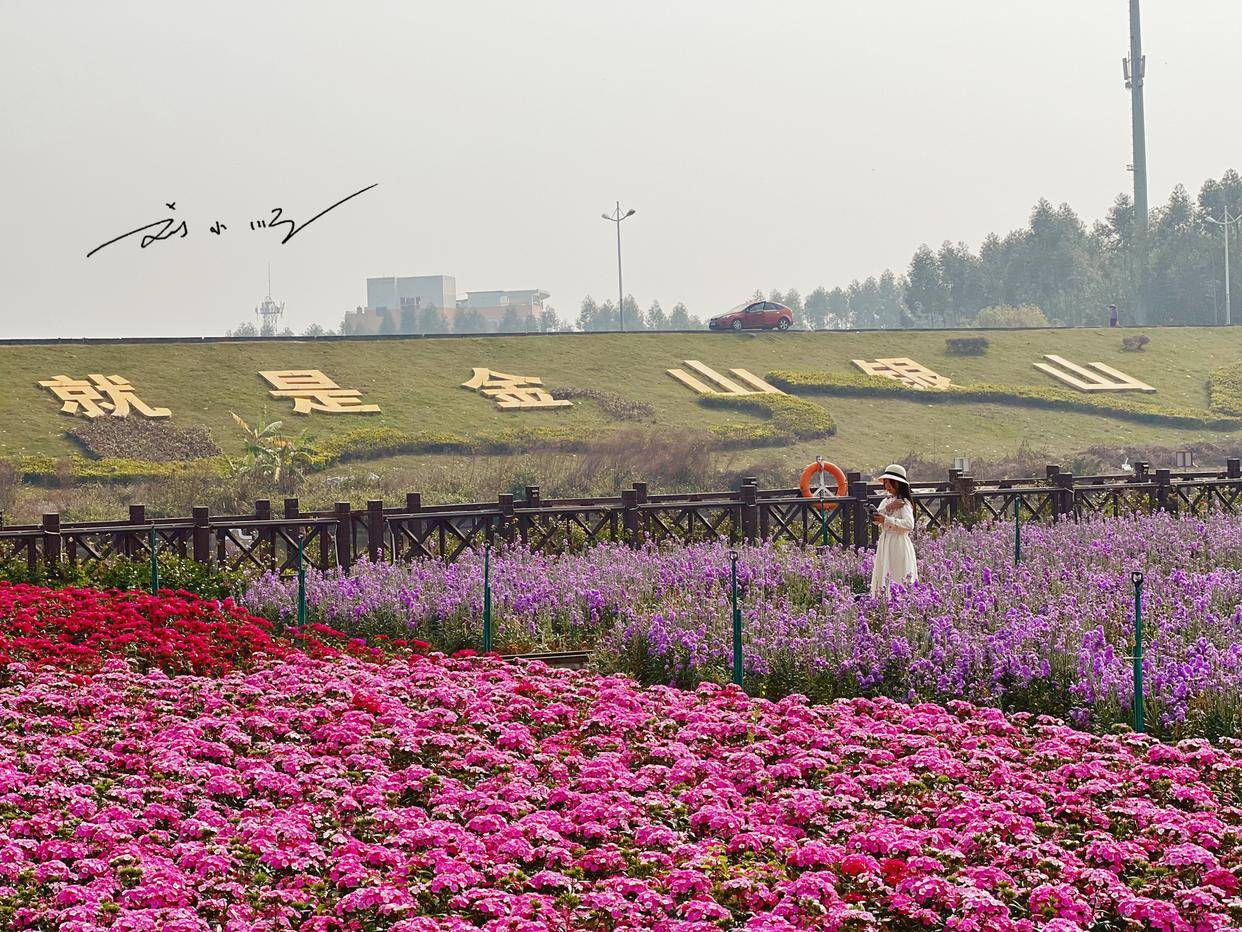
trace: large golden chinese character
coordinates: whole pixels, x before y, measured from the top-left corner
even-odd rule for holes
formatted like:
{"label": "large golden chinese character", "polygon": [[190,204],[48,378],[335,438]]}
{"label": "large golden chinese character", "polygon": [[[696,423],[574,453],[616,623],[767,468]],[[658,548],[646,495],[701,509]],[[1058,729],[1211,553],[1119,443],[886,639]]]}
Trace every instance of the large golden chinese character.
{"label": "large golden chinese character", "polygon": [[702,394],[727,394],[739,396],[758,394],[785,394],[778,389],[745,369],[733,368],[728,371],[741,382],[746,383],[746,387],[714,370],[697,360],[685,360],[683,365],[714,383],[718,387],[713,387],[682,369],[668,369],[668,374],[697,393]]}
{"label": "large golden chinese character", "polygon": [[380,411],[379,405],[362,403],[359,390],[341,388],[330,378],[320,370],[279,370],[275,371],[261,371],[260,375],[275,387],[269,392],[272,397],[294,399],[294,413],[309,414],[313,411],[328,413],[375,413]]}
{"label": "large golden chinese character", "polygon": [[72,416],[80,413],[87,418],[96,418],[110,413],[114,417],[128,417],[132,409],[149,418],[166,418],[171,416],[170,408],[150,407],[137,396],[136,391],[128,379],[115,375],[89,374],[89,381],[59,375],[49,380],[42,380],[37,384],[48,389],[63,402],[61,412]]}
{"label": "large golden chinese character", "polygon": [[950,379],[940,375],[907,357],[894,357],[868,361],[854,358],[853,363],[868,375],[892,379],[914,389],[947,389],[952,384]]}
{"label": "large golden chinese character", "polygon": [[542,387],[542,379],[534,377],[516,376],[498,372],[485,368],[474,367],[472,376],[462,387],[479,390],[485,397],[494,398],[498,408],[508,410],[548,409],[573,406],[571,401],[555,399],[552,394]]}
{"label": "large golden chinese character", "polygon": [[1043,357],[1051,363],[1034,363],[1037,368],[1058,380],[1076,389],[1086,392],[1115,391],[1131,391],[1154,392],[1156,389],[1118,370],[1099,362],[1088,363],[1094,371],[1077,365],[1057,355],[1048,354]]}

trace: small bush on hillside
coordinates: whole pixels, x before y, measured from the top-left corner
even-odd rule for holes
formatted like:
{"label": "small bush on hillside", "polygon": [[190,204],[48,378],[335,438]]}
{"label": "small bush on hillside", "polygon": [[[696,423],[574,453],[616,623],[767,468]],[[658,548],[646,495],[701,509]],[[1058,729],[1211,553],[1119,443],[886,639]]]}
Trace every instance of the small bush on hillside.
{"label": "small bush on hillside", "polygon": [[[112,557],[106,560],[71,564],[66,562],[51,568],[40,562],[32,571],[24,559],[12,558],[0,564],[0,580],[57,588],[78,587],[97,589],[127,589],[150,590],[150,560],[145,557]],[[190,591],[205,598],[220,599],[240,596],[255,573],[203,564],[171,554],[159,554],[159,589]]]}
{"label": "small bush on hillside", "polygon": [[1146,346],[1150,343],[1150,338],[1145,334],[1123,337],[1122,344],[1122,351],[1133,352],[1143,351]]}
{"label": "small bush on hillside", "polygon": [[967,337],[965,338],[952,338],[946,339],[946,354],[956,356],[981,356],[985,354],[990,344],[986,337]]}
{"label": "small bush on hillside", "polygon": [[76,441],[94,458],[120,458],[158,462],[171,462],[218,456],[221,451],[206,428],[200,426],[178,427],[164,422],[135,417],[118,418],[104,417],[81,424],[68,431],[69,437]]}
{"label": "small bush on hillside", "polygon": [[587,399],[595,402],[602,414],[613,420],[628,421],[638,421],[652,419],[655,415],[655,410],[652,405],[611,392],[596,389],[573,387],[551,387],[546,390],[559,399]]}

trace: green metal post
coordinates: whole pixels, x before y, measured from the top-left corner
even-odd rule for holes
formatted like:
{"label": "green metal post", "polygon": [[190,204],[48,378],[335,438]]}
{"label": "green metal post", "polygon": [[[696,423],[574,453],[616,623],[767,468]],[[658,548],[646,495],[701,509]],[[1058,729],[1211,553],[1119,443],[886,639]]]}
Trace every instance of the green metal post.
{"label": "green metal post", "polygon": [[156,529],[152,526],[149,530],[148,535],[149,554],[150,564],[150,588],[152,596],[157,594],[159,586],[159,575],[157,541]]}
{"label": "green metal post", "polygon": [[1015,534],[1015,565],[1020,564],[1021,560],[1021,524],[1020,515],[1021,497],[1015,497],[1014,506]]}
{"label": "green metal post", "polygon": [[731,562],[732,639],[733,683],[741,687],[743,683],[742,623],[742,616],[738,601],[738,554],[735,550],[730,552]]}
{"label": "green metal post", "polygon": [[299,629],[304,628],[306,623],[307,608],[306,597],[306,576],[304,562],[304,537],[299,534],[297,554],[297,570],[298,590],[297,619]]}
{"label": "green metal post", "polygon": [[490,561],[491,543],[487,542],[484,549],[484,591],[483,614],[483,643],[482,648],[484,654],[492,653],[493,632],[492,605],[492,596],[490,584]]}
{"label": "green metal post", "polygon": [[1142,572],[1134,571],[1131,576],[1134,591],[1135,647],[1133,658],[1134,696],[1134,731],[1141,733],[1145,731],[1144,712],[1143,673],[1142,667],[1144,642],[1142,619],[1142,590],[1144,578]]}

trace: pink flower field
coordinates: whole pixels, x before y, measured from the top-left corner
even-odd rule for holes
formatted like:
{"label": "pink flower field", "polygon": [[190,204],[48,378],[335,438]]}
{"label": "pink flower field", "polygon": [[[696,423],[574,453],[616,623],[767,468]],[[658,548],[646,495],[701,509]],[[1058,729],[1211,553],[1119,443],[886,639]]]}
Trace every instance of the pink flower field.
{"label": "pink flower field", "polygon": [[632,681],[482,659],[311,659],[296,654],[214,678],[143,671],[112,659],[95,675],[14,666],[0,696],[0,924],[14,929],[238,930],[493,930],[1090,929],[1216,930],[1242,926],[1242,742],[1189,740],[1172,747],[1137,735],[1091,736],[1060,724],[959,704],[909,706],[881,698],[812,706],[796,695],[776,703],[748,698],[732,687],[639,689]]}

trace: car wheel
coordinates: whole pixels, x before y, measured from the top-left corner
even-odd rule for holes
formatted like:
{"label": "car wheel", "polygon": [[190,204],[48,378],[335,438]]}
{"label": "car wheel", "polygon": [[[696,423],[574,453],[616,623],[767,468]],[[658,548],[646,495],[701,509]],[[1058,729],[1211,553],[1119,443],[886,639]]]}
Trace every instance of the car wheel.
{"label": "car wheel", "polygon": [[730,324],[732,331],[739,331],[743,329],[743,325],[741,319],[736,319]]}
{"label": "car wheel", "polygon": [[791,324],[788,318],[781,318],[777,324],[777,329],[781,331],[788,330]]}

